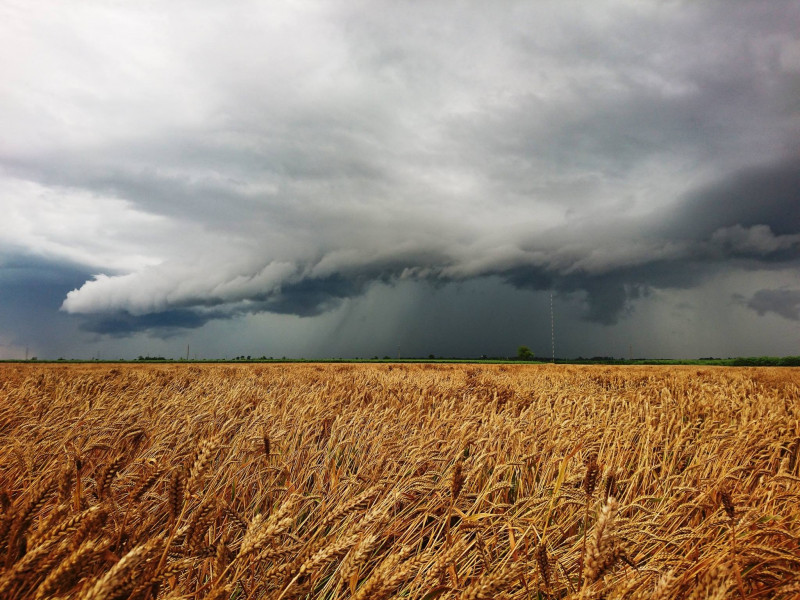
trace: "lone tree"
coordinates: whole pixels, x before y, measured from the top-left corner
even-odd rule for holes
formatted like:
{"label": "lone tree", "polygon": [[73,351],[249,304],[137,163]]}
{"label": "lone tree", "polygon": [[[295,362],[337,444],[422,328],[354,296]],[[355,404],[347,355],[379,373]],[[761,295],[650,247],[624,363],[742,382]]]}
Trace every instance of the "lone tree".
{"label": "lone tree", "polygon": [[526,346],[520,346],[517,351],[517,359],[524,361],[529,361],[534,359],[534,355],[532,351]]}

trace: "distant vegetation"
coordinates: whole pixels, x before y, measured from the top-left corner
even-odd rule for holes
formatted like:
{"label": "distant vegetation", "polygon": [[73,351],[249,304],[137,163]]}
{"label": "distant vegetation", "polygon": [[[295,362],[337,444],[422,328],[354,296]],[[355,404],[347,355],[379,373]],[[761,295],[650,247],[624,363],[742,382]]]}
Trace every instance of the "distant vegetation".
{"label": "distant vegetation", "polygon": [[517,354],[517,359],[523,361],[530,361],[534,360],[535,356],[533,352],[531,351],[529,347],[523,345],[518,347]]}
{"label": "distant vegetation", "polygon": [[695,360],[658,360],[638,359],[631,361],[625,361],[625,364],[649,364],[653,365],[662,364],[710,365],[731,366],[800,366],[800,356],[772,357],[763,356],[765,357],[742,357],[721,359],[719,358],[703,358]]}
{"label": "distant vegetation", "polygon": [[741,358],[732,359],[731,365],[736,366],[800,366],[800,356],[789,356],[785,357],[763,357]]}
{"label": "distant vegetation", "polygon": [[[139,356],[133,361],[123,360],[71,359],[57,358],[58,362],[176,362],[187,363],[261,362],[356,363],[374,362],[381,363],[463,363],[486,364],[524,362],[570,364],[645,365],[672,365],[765,366],[800,366],[800,356],[770,357],[771,356],[723,358],[708,357],[696,359],[663,359],[641,358],[630,359],[607,356],[581,357],[573,358],[537,359],[527,346],[521,346],[516,356],[484,356],[480,358],[448,357],[437,357],[431,354],[426,357],[394,358],[388,356],[367,358],[350,358],[298,359],[265,357],[237,356],[231,359],[220,358],[200,359],[168,358],[161,356]],[[27,362],[56,362],[51,360],[41,360],[34,357]],[[21,360],[7,359],[0,362],[25,362]]]}

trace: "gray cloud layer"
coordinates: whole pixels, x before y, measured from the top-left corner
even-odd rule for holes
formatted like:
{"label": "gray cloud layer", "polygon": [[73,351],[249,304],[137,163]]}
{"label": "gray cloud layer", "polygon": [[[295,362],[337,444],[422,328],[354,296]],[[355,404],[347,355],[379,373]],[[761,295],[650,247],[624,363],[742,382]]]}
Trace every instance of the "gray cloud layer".
{"label": "gray cloud layer", "polygon": [[611,1],[588,6],[558,2],[510,3],[499,9],[476,3],[309,3],[291,6],[205,3],[126,6],[95,1],[67,11],[47,2],[3,8],[2,43],[25,58],[2,66],[0,188],[14,228],[0,234],[0,244],[53,259],[79,262],[97,274],[64,295],[62,310],[82,317],[83,329],[108,334],[200,327],[209,321],[262,312],[308,316],[322,314],[380,282],[455,282],[492,277],[520,288],[584,295],[586,319],[614,324],[654,289],[692,289],[722,273],[739,272],[749,308],[797,320],[789,300],[800,281],[784,279],[774,290],[752,288],[746,274],[800,265],[800,9],[795,2],[631,3]]}
{"label": "gray cloud layer", "polygon": [[778,290],[760,290],[756,292],[750,300],[747,305],[761,315],[772,312],[792,321],[796,321],[800,320],[800,290],[776,289]]}

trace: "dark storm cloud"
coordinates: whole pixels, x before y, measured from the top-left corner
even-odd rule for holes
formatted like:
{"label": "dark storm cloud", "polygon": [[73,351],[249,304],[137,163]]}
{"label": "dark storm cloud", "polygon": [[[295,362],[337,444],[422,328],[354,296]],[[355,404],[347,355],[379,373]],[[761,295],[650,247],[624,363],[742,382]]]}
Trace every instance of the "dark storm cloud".
{"label": "dark storm cloud", "polygon": [[800,160],[787,160],[771,165],[745,168],[715,184],[690,193],[687,197],[659,227],[664,236],[708,239],[720,229],[733,227],[748,228],[764,224],[775,236],[800,234]]}
{"label": "dark storm cloud", "polygon": [[516,288],[538,291],[553,290],[568,296],[578,294],[584,303],[583,318],[589,321],[606,325],[612,325],[631,313],[635,301],[648,295],[650,288],[669,289],[688,289],[699,285],[711,278],[720,268],[719,264],[684,259],[680,260],[646,263],[633,267],[616,270],[599,275],[588,275],[580,273],[565,275],[554,275],[532,269],[518,269],[512,274],[502,274],[503,279]]}
{"label": "dark storm cloud", "polygon": [[116,312],[110,315],[88,315],[83,317],[79,326],[81,330],[89,332],[119,337],[126,337],[138,332],[154,332],[163,337],[170,337],[179,333],[184,329],[193,329],[203,326],[210,320],[228,315],[209,313],[200,314],[194,310],[186,309],[177,309],[161,312],[135,316],[124,312]]}
{"label": "dark storm cloud", "polygon": [[72,318],[58,311],[64,296],[68,291],[82,284],[92,273],[85,267],[68,261],[48,259],[22,252],[16,249],[6,249],[0,261],[0,345],[19,349],[15,352],[5,353],[0,347],[0,358],[21,358],[20,350],[28,346],[35,348],[52,348],[53,340],[74,334]]}
{"label": "dark storm cloud", "polygon": [[6,249],[0,257],[0,293],[10,300],[12,296],[20,301],[47,303],[51,307],[57,307],[62,300],[59,296],[62,290],[69,289],[77,283],[84,282],[91,271],[85,267],[68,261],[49,259],[12,249]]}
{"label": "dark storm cloud", "polygon": [[0,31],[26,60],[3,66],[4,94],[0,94],[0,189],[10,224],[0,241],[93,266],[91,272],[64,293],[62,307],[89,332],[119,336],[137,332],[174,332],[264,312],[313,318],[331,312],[380,284],[448,286],[475,280],[509,283],[520,290],[552,290],[581,302],[586,320],[611,325],[628,316],[656,290],[694,290],[735,271],[744,295],[788,282],[749,283],[745,274],[779,273],[800,261],[800,179],[798,107],[792,96],[800,77],[800,11],[793,2],[631,3],[610,1],[578,8],[558,2],[510,3],[499,9],[464,3],[311,3],[242,9],[237,5],[108,6],[100,12],[88,4],[73,13],[15,8],[10,16],[26,26]]}
{"label": "dark storm cloud", "polygon": [[[749,270],[775,268],[800,263],[800,161],[785,161],[775,165],[744,169],[699,190],[690,192],[669,213],[634,224],[642,238],[649,239],[653,248],[671,246],[677,250],[670,257],[657,253],[651,258],[642,254],[642,247],[634,245],[625,250],[625,238],[618,240],[622,251],[615,257],[616,267],[600,273],[578,270],[554,273],[547,268],[523,267],[504,274],[506,280],[517,287],[544,290],[552,287],[567,292],[585,291],[587,308],[585,318],[599,323],[612,324],[629,311],[633,302],[650,288],[687,289],[699,285],[738,262],[740,267]],[[596,236],[598,249],[603,243],[603,233],[598,229],[586,231],[588,237]],[[763,291],[755,295],[763,301],[768,298]],[[780,294],[775,297],[788,299],[792,294]],[[750,308],[763,305],[751,300]],[[568,232],[563,232],[563,240],[568,239]]]}
{"label": "dark storm cloud", "polygon": [[770,312],[774,313],[786,319],[794,321],[800,320],[800,290],[780,289],[763,289],[756,292],[747,303],[748,307],[754,310],[760,315],[764,315]]}
{"label": "dark storm cloud", "polygon": [[[461,274],[461,257],[447,248],[444,238],[430,247],[436,251],[390,252],[388,258],[362,256],[361,252],[323,254],[305,265],[289,267],[293,275],[265,293],[240,283],[243,292],[229,298],[199,293],[186,299],[183,311],[159,311],[159,319],[127,318],[113,319],[114,328],[137,330],[169,325],[169,316],[175,314],[174,327],[198,327],[209,319],[263,311],[312,316],[335,307],[341,299],[360,295],[371,282],[392,280],[402,276],[443,282],[456,281],[470,275],[483,276],[499,275],[514,286],[536,290],[555,289],[565,292],[585,294],[587,320],[605,324],[615,324],[650,287],[686,289],[700,284],[739,260],[747,270],[794,263],[800,260],[800,239],[797,215],[800,163],[783,164],[736,173],[696,192],[692,193],[665,217],[645,218],[630,225],[641,233],[632,239],[629,233],[618,239],[616,223],[601,223],[577,232],[567,227],[557,228],[529,242],[519,241],[525,253],[510,266],[503,256],[483,255],[478,270]],[[185,319],[192,306],[220,307],[214,314]],[[333,275],[315,275],[315,269],[327,274],[333,268]],[[564,257],[562,247],[574,248]]]}
{"label": "dark storm cloud", "polygon": [[255,294],[246,301],[220,310],[215,308],[214,302],[204,302],[202,298],[184,308],[134,315],[123,310],[107,313],[80,315],[80,329],[88,332],[125,337],[141,331],[165,337],[177,335],[184,329],[196,329],[213,320],[229,319],[248,314],[264,312],[310,317],[320,315],[337,307],[343,299],[361,295],[367,286],[381,278],[368,278],[349,279],[337,276],[320,279],[305,279],[295,284],[286,286],[278,292],[263,296]]}
{"label": "dark storm cloud", "polygon": [[271,298],[264,301],[257,309],[282,314],[292,314],[300,316],[314,316],[332,309],[337,306],[342,299],[360,295],[366,286],[366,280],[352,280],[339,276],[334,276],[319,280],[308,279],[282,289],[280,293]]}

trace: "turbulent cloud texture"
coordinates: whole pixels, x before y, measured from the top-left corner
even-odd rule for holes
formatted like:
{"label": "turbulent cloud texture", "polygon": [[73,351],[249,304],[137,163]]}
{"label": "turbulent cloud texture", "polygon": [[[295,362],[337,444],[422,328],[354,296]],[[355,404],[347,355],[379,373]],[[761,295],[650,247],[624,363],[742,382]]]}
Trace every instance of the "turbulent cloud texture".
{"label": "turbulent cloud texture", "polygon": [[761,316],[769,312],[773,312],[787,319],[794,321],[800,320],[800,290],[779,289],[775,290],[764,289],[756,292],[748,303],[749,307],[756,310]]}
{"label": "turbulent cloud texture", "polygon": [[[115,335],[144,331],[174,332],[253,314],[323,315],[383,284],[450,285],[479,279],[522,290],[551,290],[582,303],[584,319],[613,325],[659,290],[696,290],[723,276],[756,318],[769,312],[796,323],[800,260],[800,8],[795,2],[535,2],[511,2],[498,7],[473,2],[141,3],[127,5],[97,0],[67,7],[51,2],[7,3],[0,9],[0,44],[20,58],[0,64],[0,194],[8,224],[0,232],[0,250],[78,264],[94,275],[63,291],[61,310],[80,319],[82,330]],[[769,289],[755,286],[753,273],[773,274]]]}

